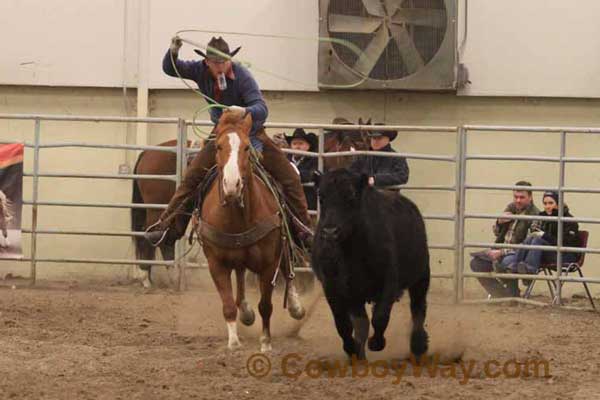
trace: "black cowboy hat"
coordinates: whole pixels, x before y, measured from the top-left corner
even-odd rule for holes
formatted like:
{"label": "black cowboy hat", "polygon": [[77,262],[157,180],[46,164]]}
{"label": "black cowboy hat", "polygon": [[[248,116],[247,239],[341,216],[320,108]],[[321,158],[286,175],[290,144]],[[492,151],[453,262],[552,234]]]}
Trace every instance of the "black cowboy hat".
{"label": "black cowboy hat", "polygon": [[[226,61],[230,59],[237,54],[237,53],[241,48],[241,46],[237,48],[231,52],[229,46],[225,40],[220,36],[218,38],[214,37],[210,40],[207,46],[207,51],[205,54],[202,50],[194,49],[194,51],[201,56],[209,60],[220,61]],[[213,50],[216,50],[229,56],[229,58],[225,57]]]}
{"label": "black cowboy hat", "polygon": [[[375,130],[371,130],[367,132],[367,136],[370,137],[375,137],[386,136],[392,141],[397,137],[398,133],[397,131],[391,131]],[[382,123],[376,123],[373,125],[380,125],[380,126],[385,124]]]}
{"label": "black cowboy hat", "polygon": [[311,132],[307,133],[302,128],[298,128],[294,130],[293,134],[289,136],[284,134],[284,137],[290,146],[293,139],[298,139],[305,140],[309,145],[309,151],[316,151],[318,144],[318,139],[317,135]]}

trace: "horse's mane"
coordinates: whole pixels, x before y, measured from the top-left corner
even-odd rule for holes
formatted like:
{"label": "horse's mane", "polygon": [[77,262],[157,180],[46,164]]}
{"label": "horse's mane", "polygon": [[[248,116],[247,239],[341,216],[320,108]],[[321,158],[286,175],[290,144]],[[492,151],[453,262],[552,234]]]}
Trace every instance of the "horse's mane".
{"label": "horse's mane", "polygon": [[6,221],[11,220],[12,218],[12,214],[10,211],[10,207],[11,203],[4,193],[4,192],[0,191],[0,212]]}

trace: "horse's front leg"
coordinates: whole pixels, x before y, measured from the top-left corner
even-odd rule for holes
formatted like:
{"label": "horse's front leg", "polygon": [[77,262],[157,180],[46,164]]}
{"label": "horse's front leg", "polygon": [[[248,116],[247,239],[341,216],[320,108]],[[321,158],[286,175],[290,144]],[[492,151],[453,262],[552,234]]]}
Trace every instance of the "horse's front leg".
{"label": "horse's front leg", "polygon": [[270,327],[270,317],[271,317],[273,308],[272,303],[272,297],[273,287],[271,283],[271,275],[263,273],[260,277],[260,286],[261,298],[258,306],[260,315],[261,315],[263,326],[262,334],[260,338],[261,352],[272,351]]}
{"label": "horse's front leg", "polygon": [[231,351],[241,346],[237,332],[236,318],[237,316],[237,308],[234,300],[231,279],[231,270],[223,265],[212,256],[209,251],[207,256],[209,267],[209,271],[221,298],[223,306],[223,314],[227,325],[228,333],[228,346]]}

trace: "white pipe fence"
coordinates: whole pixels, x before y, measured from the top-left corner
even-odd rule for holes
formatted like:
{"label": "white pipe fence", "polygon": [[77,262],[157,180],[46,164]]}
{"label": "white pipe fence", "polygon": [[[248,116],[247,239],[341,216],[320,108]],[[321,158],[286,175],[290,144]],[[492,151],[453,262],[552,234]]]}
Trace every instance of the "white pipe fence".
{"label": "white pipe fence", "polygon": [[[557,268],[555,276],[510,274],[464,272],[464,250],[468,247],[488,248],[493,246],[501,248],[557,250],[557,265],[562,264],[562,252],[600,253],[600,249],[557,246],[509,245],[482,242],[466,242],[464,233],[465,221],[469,219],[485,219],[546,220],[559,221],[558,243],[562,243],[563,232],[562,221],[573,221],[589,223],[600,223],[599,218],[568,218],[563,216],[563,192],[600,193],[600,188],[564,187],[565,163],[600,163],[600,157],[566,157],[566,133],[600,134],[600,128],[466,125],[461,127],[388,125],[377,126],[378,130],[409,132],[450,133],[456,136],[456,152],[452,155],[444,155],[355,151],[324,153],[324,130],[372,130],[374,125],[349,125],[294,123],[266,123],[264,128],[301,128],[317,130],[320,138],[318,152],[306,152],[284,149],[286,153],[298,154],[319,158],[319,169],[323,171],[323,160],[328,157],[371,155],[433,161],[454,164],[456,173],[454,185],[402,185],[398,187],[403,189],[445,191],[455,193],[454,214],[424,214],[424,219],[454,221],[454,239],[452,244],[430,244],[430,249],[454,250],[454,268],[452,273],[432,273],[432,277],[454,280],[454,298],[456,302],[464,302],[464,279],[480,277],[510,279],[553,280],[557,288],[555,303],[561,306],[561,288],[563,282],[579,282],[600,283],[600,278],[588,277],[584,278],[563,276],[561,268]],[[30,257],[15,260],[30,262],[30,280],[35,283],[37,262],[110,264],[117,265],[154,265],[177,266],[179,270],[179,290],[185,289],[185,240],[178,241],[176,245],[175,260],[96,259],[86,258],[59,258],[39,257],[37,253],[37,234],[84,235],[127,237],[140,237],[144,232],[120,231],[38,229],[38,206],[64,206],[79,207],[164,209],[166,204],[105,203],[53,201],[39,201],[38,191],[40,178],[111,179],[156,179],[174,181],[177,185],[181,182],[188,154],[197,153],[197,149],[187,149],[187,132],[190,125],[213,126],[211,121],[191,121],[178,118],[149,118],[14,114],[0,114],[0,119],[34,121],[34,143],[24,142],[25,146],[33,149],[33,172],[24,172],[24,176],[32,177],[32,198],[22,203],[32,206],[31,229],[21,230],[31,235]],[[89,174],[69,171],[57,173],[39,171],[40,149],[65,147],[134,150],[152,150],[176,153],[176,175],[102,174]],[[158,146],[93,144],[80,142],[40,143],[42,121],[58,121],[112,123],[145,123],[173,125],[176,130],[177,143],[174,147]],[[495,214],[467,213],[465,209],[466,190],[502,190],[511,191],[516,189],[537,191],[554,190],[559,191],[559,217],[541,217]],[[525,187],[506,185],[475,185],[466,182],[467,162],[471,160],[518,161],[551,162],[559,164],[558,185]],[[496,131],[554,133],[561,134],[560,156],[556,157],[546,156],[485,155],[468,153],[467,147],[469,135]],[[13,140],[0,143],[15,143]]]}

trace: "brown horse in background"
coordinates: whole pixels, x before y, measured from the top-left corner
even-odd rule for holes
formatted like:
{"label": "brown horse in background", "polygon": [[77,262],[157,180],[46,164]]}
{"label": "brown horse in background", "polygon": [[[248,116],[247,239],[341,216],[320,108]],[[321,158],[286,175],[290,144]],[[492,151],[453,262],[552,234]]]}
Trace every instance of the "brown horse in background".
{"label": "brown horse in background", "polygon": [[[168,204],[176,189],[175,181],[148,179],[134,179],[132,186],[132,203],[141,204]],[[152,150],[146,150],[139,155],[135,165],[133,173],[143,175],[176,175],[176,153]],[[131,231],[143,232],[158,220],[163,210],[157,209],[133,208],[131,212]],[[155,260],[156,249],[144,238],[138,235],[134,240],[136,259],[143,260]],[[148,289],[151,285],[151,265],[143,265],[139,264],[142,275],[142,285]],[[165,244],[164,241],[159,247],[164,260],[174,260],[174,245]],[[177,140],[170,140],[159,144],[159,146],[172,147],[177,145]],[[197,146],[188,140],[186,144],[188,148]]]}
{"label": "brown horse in background", "polygon": [[[369,142],[366,131],[352,130],[331,130],[324,133],[324,148],[326,153],[337,152],[343,152],[355,150],[360,151],[369,150]],[[347,168],[356,158],[356,156],[338,156],[336,157],[328,157],[324,158],[324,172],[326,172],[342,168]],[[360,117],[357,124],[361,125],[365,124],[367,125],[371,124],[371,119],[365,122]]]}
{"label": "brown horse in background", "polygon": [[[233,349],[241,346],[237,333],[236,317],[239,309],[241,323],[251,325],[254,321],[254,312],[247,302],[245,296],[245,274],[246,268],[258,275],[260,293],[259,312],[262,318],[261,352],[271,351],[270,320],[273,308],[272,303],[273,284],[278,274],[286,274],[284,253],[286,245],[283,238],[282,218],[276,198],[269,187],[254,173],[250,157],[251,146],[249,136],[252,125],[252,116],[248,113],[242,118],[239,113],[224,111],[215,129],[217,177],[203,199],[197,233],[201,240],[204,253],[207,259],[210,273],[222,300],[224,317],[228,331],[228,348]],[[302,319],[305,313],[292,280],[286,292],[289,314],[296,319]],[[232,270],[236,276],[236,295],[234,299],[231,278]]]}

